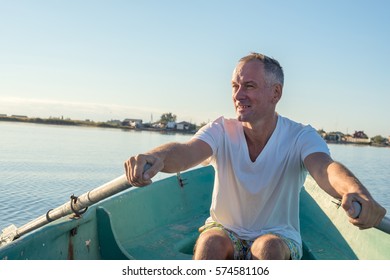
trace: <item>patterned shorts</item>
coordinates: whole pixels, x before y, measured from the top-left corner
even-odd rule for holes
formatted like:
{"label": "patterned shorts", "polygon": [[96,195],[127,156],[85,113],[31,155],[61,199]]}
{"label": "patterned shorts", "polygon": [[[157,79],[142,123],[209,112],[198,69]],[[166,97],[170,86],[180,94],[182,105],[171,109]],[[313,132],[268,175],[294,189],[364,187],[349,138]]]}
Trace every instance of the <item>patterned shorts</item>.
{"label": "patterned shorts", "polygon": [[[211,229],[217,229],[221,230],[228,235],[232,242],[234,247],[234,260],[249,260],[253,257],[250,250],[255,240],[244,240],[239,238],[234,232],[227,229],[222,226],[222,225],[215,222],[211,222],[207,223],[199,229],[200,235],[205,232]],[[283,240],[286,244],[290,250],[290,259],[294,260],[298,260],[302,258],[299,248],[300,246],[293,240],[272,232],[268,232],[267,234],[271,234],[277,236]]]}

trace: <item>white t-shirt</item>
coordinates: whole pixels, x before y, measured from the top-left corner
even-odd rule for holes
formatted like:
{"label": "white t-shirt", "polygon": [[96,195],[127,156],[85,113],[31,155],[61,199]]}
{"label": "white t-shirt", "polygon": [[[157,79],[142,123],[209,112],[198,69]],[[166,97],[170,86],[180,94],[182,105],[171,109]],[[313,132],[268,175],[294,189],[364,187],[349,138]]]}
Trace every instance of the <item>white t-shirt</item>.
{"label": "white t-shirt", "polygon": [[301,244],[299,221],[299,194],[307,175],[307,171],[303,163],[305,157],[312,153],[321,152],[329,154],[329,150],[325,142],[312,127],[299,124],[279,115],[276,127],[268,142],[256,160],[251,162],[242,124],[238,120],[221,117],[203,127],[193,136],[209,144],[214,154],[206,161],[215,167],[215,180],[209,221],[214,221],[233,231],[241,238],[247,240],[254,240],[259,236],[268,232],[280,234]]}

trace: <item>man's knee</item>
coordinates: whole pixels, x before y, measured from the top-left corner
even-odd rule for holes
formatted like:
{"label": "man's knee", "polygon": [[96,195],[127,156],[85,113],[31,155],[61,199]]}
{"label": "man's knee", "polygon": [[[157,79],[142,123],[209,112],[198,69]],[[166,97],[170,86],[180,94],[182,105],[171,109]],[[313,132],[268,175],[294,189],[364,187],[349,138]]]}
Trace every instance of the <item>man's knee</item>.
{"label": "man's knee", "polygon": [[282,238],[276,235],[272,234],[266,234],[256,239],[251,248],[252,258],[255,259],[281,260],[286,259],[290,259],[290,250],[289,248]]}
{"label": "man's knee", "polygon": [[234,249],[230,239],[224,231],[220,229],[209,229],[201,234],[198,239],[195,245],[194,252],[194,259],[233,259]]}

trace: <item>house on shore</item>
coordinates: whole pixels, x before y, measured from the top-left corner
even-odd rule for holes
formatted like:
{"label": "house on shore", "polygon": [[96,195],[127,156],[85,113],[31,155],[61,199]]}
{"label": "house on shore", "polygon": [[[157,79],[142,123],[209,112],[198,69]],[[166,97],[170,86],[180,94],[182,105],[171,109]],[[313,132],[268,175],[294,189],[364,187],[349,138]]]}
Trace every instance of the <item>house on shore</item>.
{"label": "house on shore", "polygon": [[183,121],[181,122],[176,124],[176,128],[177,130],[188,131],[193,130],[195,129],[195,125],[185,121]]}
{"label": "house on shore", "polygon": [[27,119],[28,117],[24,115],[12,115],[9,117],[13,118],[22,119]]}
{"label": "house on shore", "polygon": [[133,128],[139,128],[143,126],[142,121],[143,123],[142,119],[132,119],[128,118],[122,121],[122,123],[123,126],[129,126]]}
{"label": "house on shore", "polygon": [[342,143],[346,141],[346,136],[341,132],[330,132],[328,133],[324,133],[326,134],[322,137],[328,142],[333,143]]}
{"label": "house on shore", "polygon": [[[169,121],[165,126],[166,129],[175,129],[176,127],[176,122],[174,121]],[[162,127],[164,126],[163,124]]]}
{"label": "house on shore", "polygon": [[170,121],[165,124],[166,123],[156,123],[152,125],[152,126],[157,128],[169,130],[186,132],[195,131],[196,129],[196,125],[189,122],[184,121],[177,123],[174,121]]}
{"label": "house on shore", "polygon": [[354,136],[347,136],[346,139],[347,143],[362,144],[369,144],[371,143],[371,139],[363,132],[365,131],[354,131],[356,132],[352,135]]}

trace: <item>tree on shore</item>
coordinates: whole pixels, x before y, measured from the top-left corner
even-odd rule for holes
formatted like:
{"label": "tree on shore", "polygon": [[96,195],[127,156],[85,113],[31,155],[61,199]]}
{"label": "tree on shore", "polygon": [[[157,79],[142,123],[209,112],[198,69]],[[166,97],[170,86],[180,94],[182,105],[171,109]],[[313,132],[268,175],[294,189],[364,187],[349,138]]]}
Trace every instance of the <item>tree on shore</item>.
{"label": "tree on shore", "polygon": [[170,111],[169,113],[165,113],[161,115],[160,120],[159,122],[164,125],[166,126],[169,122],[176,122],[177,116],[173,114]]}
{"label": "tree on shore", "polygon": [[387,142],[387,139],[381,136],[381,135],[377,135],[371,138],[371,139],[373,143],[378,144],[383,144]]}

